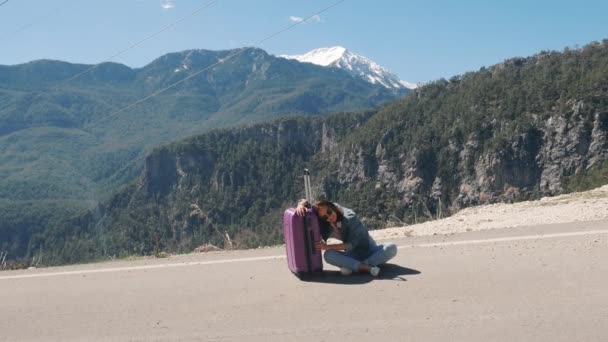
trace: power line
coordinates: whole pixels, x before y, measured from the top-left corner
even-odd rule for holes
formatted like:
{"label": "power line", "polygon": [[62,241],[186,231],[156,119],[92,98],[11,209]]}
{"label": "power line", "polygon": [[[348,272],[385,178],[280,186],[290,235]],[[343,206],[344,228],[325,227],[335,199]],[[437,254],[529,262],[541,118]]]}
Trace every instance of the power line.
{"label": "power line", "polygon": [[221,59],[217,62],[194,73],[185,78],[166,87],[156,91],[145,97],[112,113],[111,114],[92,123],[89,127],[94,127],[99,123],[140,104],[184,82],[197,76],[202,73],[235,57],[249,50],[254,49],[255,45],[259,45],[266,41],[271,39],[278,35],[290,30],[296,26],[306,22],[309,20],[338,5],[347,0],[340,0],[311,15],[302,21],[297,22],[266,37],[254,44],[254,46],[243,48],[233,53],[226,57]]}
{"label": "power line", "polygon": [[[0,35],[0,42],[6,38],[11,38],[23,31],[34,25],[40,21],[49,17],[55,12],[63,11],[64,10],[75,5],[75,3],[69,3],[64,6],[56,7],[50,11],[38,17],[31,22],[20,27],[14,31],[4,34]],[[9,1],[6,0],[5,3]]]}
{"label": "power line", "polygon": [[169,29],[188,18],[206,9],[219,1],[220,0],[214,0],[198,8],[189,14],[175,21],[156,32],[135,43],[128,47],[105,59],[105,61],[96,64],[79,73],[64,81],[52,88],[52,90],[56,90],[61,87],[84,74],[89,72],[96,68],[101,64],[105,62],[109,61],[116,57],[137,46],[148,40]]}

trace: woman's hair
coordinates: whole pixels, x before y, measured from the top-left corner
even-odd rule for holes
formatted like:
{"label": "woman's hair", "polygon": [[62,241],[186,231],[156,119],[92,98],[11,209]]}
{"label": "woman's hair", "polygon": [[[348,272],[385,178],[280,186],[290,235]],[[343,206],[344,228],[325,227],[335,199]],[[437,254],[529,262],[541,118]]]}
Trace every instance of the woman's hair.
{"label": "woman's hair", "polygon": [[[343,213],[341,209],[340,209],[333,203],[329,201],[324,200],[320,201],[316,201],[312,206],[314,212],[318,217],[318,211],[320,207],[325,207],[330,209],[336,213],[338,222],[342,221],[343,217]],[[320,229],[321,234],[324,240],[328,239],[331,233],[331,226],[325,220],[319,219]]]}
{"label": "woman's hair", "polygon": [[334,203],[326,200],[320,200],[322,201],[317,201],[312,205],[313,211],[317,214],[320,207],[325,207],[329,208],[336,213],[338,217],[338,221],[342,221],[343,215],[343,214],[342,210],[337,207]]}

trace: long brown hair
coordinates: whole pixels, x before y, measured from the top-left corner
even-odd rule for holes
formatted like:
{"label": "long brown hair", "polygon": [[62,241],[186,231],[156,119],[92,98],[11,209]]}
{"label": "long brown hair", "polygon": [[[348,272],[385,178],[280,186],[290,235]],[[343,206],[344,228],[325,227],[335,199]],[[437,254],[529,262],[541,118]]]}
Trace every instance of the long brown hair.
{"label": "long brown hair", "polygon": [[[337,216],[337,222],[341,222],[343,218],[343,211],[339,208],[332,202],[324,200],[317,201],[311,206],[314,212],[318,217],[318,212],[320,207],[325,207],[335,212]],[[326,221],[319,218],[320,231],[322,236],[324,240],[328,239],[331,233],[331,228],[330,224]]]}

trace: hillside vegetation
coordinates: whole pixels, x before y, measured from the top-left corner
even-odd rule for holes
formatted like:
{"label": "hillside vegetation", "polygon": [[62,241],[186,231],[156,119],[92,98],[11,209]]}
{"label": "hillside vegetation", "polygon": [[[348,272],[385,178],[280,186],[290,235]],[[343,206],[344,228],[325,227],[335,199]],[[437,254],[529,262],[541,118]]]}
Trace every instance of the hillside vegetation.
{"label": "hillside vegetation", "polygon": [[[13,66],[0,66],[0,251],[7,251],[12,258],[30,254],[32,237],[55,230],[48,222],[67,219],[76,212],[93,209],[134,180],[142,172],[145,156],[156,147],[218,128],[238,126],[271,119],[285,115],[322,115],[336,111],[370,108],[402,96],[402,92],[393,91],[355,78],[342,70],[301,63],[271,56],[262,50],[250,48],[245,50],[215,51],[193,50],[165,55],[142,68],[134,69],[115,63],[105,63],[95,66],[44,60]],[[206,68],[206,71],[164,91],[158,92]],[[138,102],[152,94],[157,94],[142,103]]]}
{"label": "hillside vegetation", "polygon": [[88,214],[74,219],[67,224],[56,224],[31,239],[28,251],[30,257],[42,249],[49,263],[61,263],[105,257],[193,250],[198,245],[209,243],[223,247],[245,248],[282,242],[280,217],[283,210],[302,196],[301,170],[306,167],[313,170],[314,193],[356,210],[372,229],[388,225],[433,219],[472,205],[499,202],[511,202],[558,194],[604,183],[608,145],[608,41],[590,44],[580,49],[560,52],[546,51],[527,58],[514,58],[497,65],[423,86],[402,99],[367,112],[342,113],[324,117],[293,117],[236,129],[214,131],[156,149],[146,157],[144,169],[136,181]]}

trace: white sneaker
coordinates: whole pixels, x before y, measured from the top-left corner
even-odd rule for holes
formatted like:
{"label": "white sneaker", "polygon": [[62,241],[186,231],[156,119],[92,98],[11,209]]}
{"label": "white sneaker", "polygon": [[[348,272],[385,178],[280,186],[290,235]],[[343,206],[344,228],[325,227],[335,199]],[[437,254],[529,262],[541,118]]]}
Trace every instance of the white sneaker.
{"label": "white sneaker", "polygon": [[380,268],[376,266],[375,266],[370,269],[370,273],[372,276],[376,277],[378,276],[380,272]]}
{"label": "white sneaker", "polygon": [[347,276],[351,274],[352,274],[352,270],[348,268],[344,267],[341,267],[340,270],[341,274],[345,276]]}

